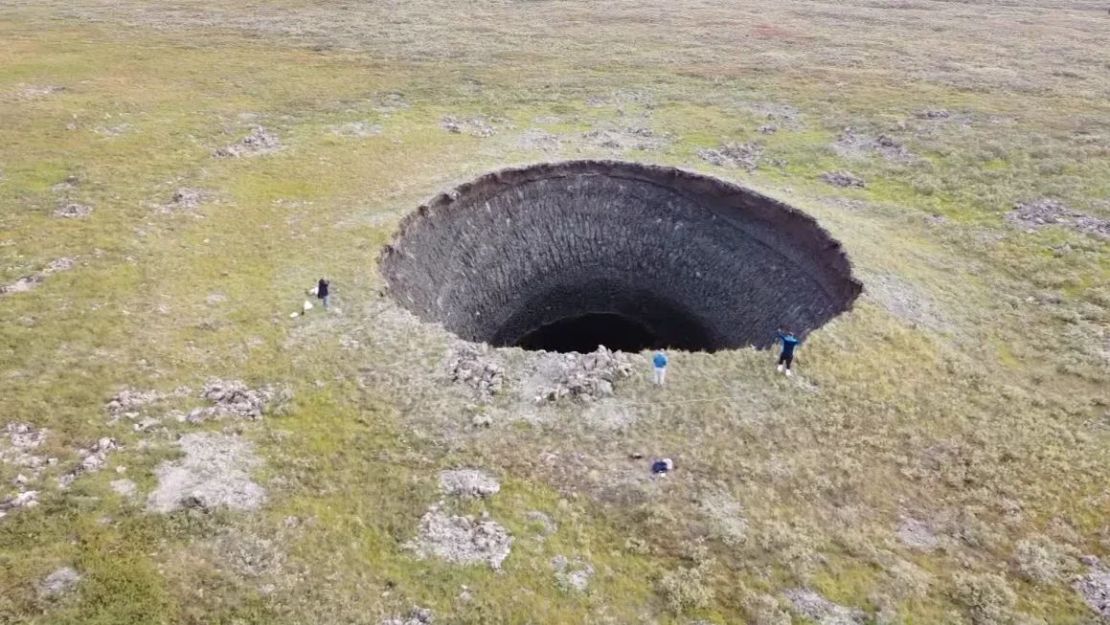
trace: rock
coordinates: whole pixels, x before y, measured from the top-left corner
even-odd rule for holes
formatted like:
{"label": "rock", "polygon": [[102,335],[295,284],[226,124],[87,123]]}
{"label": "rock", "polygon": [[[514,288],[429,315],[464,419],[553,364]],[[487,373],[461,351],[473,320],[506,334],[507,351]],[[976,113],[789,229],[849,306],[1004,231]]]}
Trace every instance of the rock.
{"label": "rock", "polygon": [[183,508],[196,508],[207,510],[224,507],[236,510],[250,510],[259,507],[266,499],[266,490],[250,479],[250,471],[262,465],[249,442],[241,438],[212,433],[203,432],[184,435],[178,443],[186,455],[182,459],[164,462],[157,469],[158,487],[148,496],[147,509],[152,512],[166,513]]}
{"label": "rock", "polygon": [[1089,607],[1103,619],[1110,621],[1110,569],[1099,566],[1092,566],[1087,575],[1081,577],[1072,585]]}
{"label": "rock", "polygon": [[477,520],[468,516],[449,516],[434,507],[427,511],[421,519],[417,536],[405,545],[420,558],[432,557],[462,565],[487,564],[496,571],[510,552],[513,539],[501,525],[491,520]]}
{"label": "rock", "polygon": [[198,423],[212,419],[233,418],[253,420],[259,419],[277,405],[292,399],[287,390],[278,390],[268,385],[254,390],[239,380],[228,381],[217,379],[210,379],[205,385],[200,396],[209,402],[210,406],[193,409],[186,415],[185,420],[191,423]]}
{"label": "rock", "polygon": [[232,158],[249,157],[273,153],[281,149],[281,144],[278,138],[262,126],[255,126],[248,135],[235,143],[215,151],[214,156],[222,158]]}
{"label": "rock", "polygon": [[500,485],[498,481],[480,470],[470,469],[441,471],[439,477],[440,491],[447,495],[466,497],[487,497],[500,491]]}
{"label": "rock", "polygon": [[865,184],[863,180],[851,173],[846,171],[841,171],[837,172],[826,172],[821,175],[821,179],[827,183],[839,187],[853,187],[864,188]]}
{"label": "rock", "polygon": [[74,202],[68,202],[58,207],[54,212],[54,217],[77,219],[86,218],[94,211],[91,206]]}
{"label": "rock", "polygon": [[588,588],[589,582],[594,573],[592,565],[577,560],[571,561],[559,554],[550,561],[558,584],[563,588],[580,592],[585,592]]}
{"label": "rock", "polygon": [[568,397],[589,402],[611,396],[614,391],[613,383],[617,380],[630,376],[632,371],[631,360],[627,354],[611,351],[600,345],[597,350],[589,354],[572,353],[559,355],[561,362],[560,372],[554,380],[536,396],[535,402],[556,401]]}
{"label": "rock", "polygon": [[717,166],[739,168],[751,171],[756,169],[763,153],[763,147],[757,144],[749,143],[741,144],[730,143],[722,145],[715,149],[700,149],[697,154],[700,158]]}
{"label": "rock", "polygon": [[818,625],[859,625],[866,622],[866,614],[858,609],[845,607],[832,602],[812,590],[804,589],[790,589],[783,594],[790,602],[795,612],[800,615],[812,620]]}
{"label": "rock", "polygon": [[31,508],[38,505],[38,499],[39,491],[33,490],[19,492],[15,495],[0,501],[0,518],[4,517],[11,511],[23,508]]}
{"label": "rock", "polygon": [[49,574],[39,585],[39,595],[45,598],[57,598],[65,595],[74,590],[82,579],[79,573],[71,567],[66,566],[58,569]]}
{"label": "rock", "polygon": [[480,399],[487,400],[501,391],[503,383],[503,370],[500,365],[492,361],[490,351],[487,346],[466,343],[459,346],[448,356],[446,367],[448,371],[448,375],[452,382],[460,383],[472,388]]}

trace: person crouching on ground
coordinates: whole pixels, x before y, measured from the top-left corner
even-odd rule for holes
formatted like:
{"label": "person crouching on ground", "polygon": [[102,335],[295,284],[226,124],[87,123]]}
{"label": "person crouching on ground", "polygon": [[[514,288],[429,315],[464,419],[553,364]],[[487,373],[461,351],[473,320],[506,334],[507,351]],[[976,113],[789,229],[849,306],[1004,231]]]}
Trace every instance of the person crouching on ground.
{"label": "person crouching on ground", "polygon": [[775,342],[782,342],[782,350],[779,357],[777,369],[780,373],[784,372],[788,377],[793,375],[791,368],[795,350],[801,341],[791,333],[788,327],[777,330]]}
{"label": "person crouching on ground", "polygon": [[652,361],[654,369],[654,384],[661,386],[664,384],[666,375],[666,370],[668,363],[668,358],[661,350],[655,352]]}
{"label": "person crouching on ground", "polygon": [[320,277],[317,288],[317,297],[321,300],[323,308],[327,310],[329,306],[329,290],[330,282]]}

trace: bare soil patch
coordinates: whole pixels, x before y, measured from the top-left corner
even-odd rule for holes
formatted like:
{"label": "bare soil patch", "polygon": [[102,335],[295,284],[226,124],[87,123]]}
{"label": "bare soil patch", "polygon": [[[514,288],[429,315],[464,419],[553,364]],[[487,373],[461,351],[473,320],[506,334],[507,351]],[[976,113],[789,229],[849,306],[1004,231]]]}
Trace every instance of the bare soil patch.
{"label": "bare soil patch", "polygon": [[147,509],[152,512],[165,513],[184,508],[198,508],[206,510],[222,507],[238,510],[251,510],[259,507],[266,499],[266,490],[251,479],[250,472],[261,465],[250,443],[242,438],[213,433],[191,433],[182,437],[178,443],[185,455],[182,459],[165,462],[157,468],[158,487],[148,496]]}

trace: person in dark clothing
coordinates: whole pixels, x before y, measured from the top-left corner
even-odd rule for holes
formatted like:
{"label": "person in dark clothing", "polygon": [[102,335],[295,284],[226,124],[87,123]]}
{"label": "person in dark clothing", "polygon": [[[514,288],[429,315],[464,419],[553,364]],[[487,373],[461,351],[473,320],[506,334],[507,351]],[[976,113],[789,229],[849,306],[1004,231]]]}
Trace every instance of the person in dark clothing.
{"label": "person in dark clothing", "polygon": [[320,277],[317,288],[317,297],[321,300],[324,310],[328,309],[329,303],[329,290],[330,282]]}
{"label": "person in dark clothing", "polygon": [[779,357],[777,371],[784,372],[788,376],[793,375],[791,368],[795,350],[800,343],[800,340],[792,334],[788,328],[782,328],[777,331],[775,339],[775,343],[782,342],[782,350]]}

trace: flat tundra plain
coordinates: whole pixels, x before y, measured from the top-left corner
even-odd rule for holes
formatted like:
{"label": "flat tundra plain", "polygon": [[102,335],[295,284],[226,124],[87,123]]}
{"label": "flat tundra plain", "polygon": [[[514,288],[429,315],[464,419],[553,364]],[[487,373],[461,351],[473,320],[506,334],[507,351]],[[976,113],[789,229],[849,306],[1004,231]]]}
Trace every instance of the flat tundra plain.
{"label": "flat tundra plain", "polygon": [[[454,2],[10,0],[0,5],[0,623],[348,624],[493,623],[1096,625],[1110,619],[1110,6],[1081,0],[796,2],[517,0]],[[853,309],[811,335],[799,351],[794,379],[778,376],[768,350],[673,354],[666,388],[652,388],[647,354],[557,355],[468,345],[436,326],[424,324],[387,297],[375,262],[403,216],[435,194],[500,167],[579,158],[619,159],[681,167],[749,186],[811,214],[843,245],[865,290]],[[321,275],[332,280],[332,309],[296,314]],[[649,462],[664,456],[676,464],[667,478],[652,478]]]}

